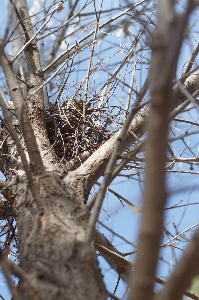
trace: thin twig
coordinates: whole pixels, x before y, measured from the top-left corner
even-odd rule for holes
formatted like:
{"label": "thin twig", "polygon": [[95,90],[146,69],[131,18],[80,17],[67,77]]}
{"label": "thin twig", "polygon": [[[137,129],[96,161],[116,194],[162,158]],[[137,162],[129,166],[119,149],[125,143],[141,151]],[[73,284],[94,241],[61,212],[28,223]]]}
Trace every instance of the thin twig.
{"label": "thin twig", "polygon": [[[86,105],[87,99],[88,87],[90,74],[92,63],[93,56],[94,52],[95,42],[96,44],[97,35],[99,28],[99,17],[96,13],[96,17],[97,21],[95,25],[95,31],[94,33],[92,46],[90,56],[87,72],[85,86],[84,92],[83,109],[83,116],[86,117]],[[100,12],[101,10],[103,1],[101,0],[100,7]],[[84,135],[84,130],[83,133]],[[100,13],[99,14],[100,16]]]}
{"label": "thin twig", "polygon": [[194,99],[196,98],[192,96],[194,95],[191,95],[187,89],[185,88],[184,87],[180,80],[179,81],[178,79],[177,84],[179,87],[181,91],[187,98],[190,102],[191,103],[197,106],[198,108],[198,102]]}
{"label": "thin twig", "polygon": [[[198,41],[194,48],[192,53],[191,54],[191,55],[186,65],[185,69],[183,73],[183,75],[186,75],[190,72],[194,62],[198,54],[199,50],[199,43]],[[185,76],[182,78],[184,79],[180,81],[183,83],[185,82],[183,81],[185,81],[187,77]]]}
{"label": "thin twig", "polygon": [[3,255],[2,251],[0,251],[0,263],[4,274],[8,285],[13,296],[13,299],[16,300],[20,300],[20,298],[16,288],[13,283],[9,274],[9,270],[6,262]]}
{"label": "thin twig", "polygon": [[[26,126],[25,130],[29,132],[29,138],[30,139],[26,140],[26,144],[31,163],[34,168],[34,171],[41,173],[45,170],[37,144],[36,140],[31,124],[30,120],[28,116],[28,112],[26,107],[24,104],[24,100],[22,92],[20,87],[18,83],[13,70],[8,59],[4,50],[3,40],[0,40],[0,65],[1,65],[5,75],[10,93],[11,98],[14,104],[16,113],[22,130],[23,130],[22,118],[22,114],[26,121]],[[4,105],[4,112],[6,111],[6,107]]]}
{"label": "thin twig", "polygon": [[49,15],[47,19],[37,31],[25,44],[15,56],[12,60],[11,63],[13,63],[20,55],[27,47],[36,37],[39,33],[45,26],[50,20],[53,15],[57,10],[61,4],[62,2],[61,0],[56,7],[54,9]]}
{"label": "thin twig", "polygon": [[113,168],[118,157],[118,154],[120,154],[120,150],[122,146],[127,131],[135,114],[137,104],[138,103],[133,107],[126,120],[123,127],[122,127],[121,131],[116,140],[114,149],[113,150],[112,154],[108,163],[106,169],[103,182],[102,183],[96,197],[94,206],[94,210],[89,220],[89,221],[86,232],[85,243],[90,244],[92,240],[94,231],[95,224],[98,218],[98,217],[104,196],[105,195],[107,186],[110,184],[110,178],[113,172]]}
{"label": "thin twig", "polygon": [[[146,1],[147,0],[143,0],[133,5],[129,8],[124,11],[118,15],[110,19],[106,22],[102,24],[99,26],[99,30],[104,27],[116,20],[127,13],[127,12],[131,10],[137,6],[141,5],[142,3]],[[76,43],[70,47],[70,48],[63,52],[51,63],[44,69],[42,70],[44,74],[47,71],[52,68],[52,66],[56,64],[60,59],[68,54],[72,49],[76,47]],[[82,43],[83,41],[94,34],[95,30],[94,28],[88,35],[87,35],[78,41],[78,44]]]}
{"label": "thin twig", "polygon": [[[182,294],[187,294],[187,292],[185,293],[184,290],[189,287],[192,279],[197,275],[198,275],[199,259],[199,254],[198,250],[199,244],[199,229],[197,229],[194,234],[189,243],[181,258],[178,262],[176,267],[173,272],[170,276],[167,282],[164,287],[157,295],[154,299],[157,300],[164,300],[169,299],[173,300],[177,299],[181,299]],[[190,298],[199,300],[197,299],[199,298],[195,295],[188,295]]]}
{"label": "thin twig", "polygon": [[167,242],[160,246],[163,247],[167,246],[173,241],[174,241],[180,236],[186,232],[190,230],[199,225],[199,222],[197,222],[197,223],[189,227],[178,234],[171,239]]}
{"label": "thin twig", "polygon": [[[130,283],[132,272],[133,274],[135,264],[128,260],[123,257],[117,253],[101,245],[97,244],[95,244],[96,248],[107,260],[110,264],[114,266],[117,271],[127,282],[128,283]],[[183,294],[191,298],[191,299],[198,300],[198,296],[197,296],[193,293],[192,293],[187,290],[186,290],[182,292],[184,293]],[[155,276],[155,282],[164,286],[167,284],[167,281],[163,280],[163,279],[157,276]],[[123,272],[119,273],[121,269],[121,271]],[[114,265],[115,263],[115,267]]]}
{"label": "thin twig", "polygon": [[[192,163],[197,162],[195,163],[199,162],[199,158],[197,157],[193,158],[166,158],[166,162],[173,162],[175,159],[175,162],[184,162],[182,163],[190,162],[194,162]],[[137,162],[135,161],[141,162],[145,162],[146,160],[146,158],[144,157],[132,157],[131,160]]]}
{"label": "thin twig", "polygon": [[[50,34],[54,34],[52,33],[56,32],[56,37],[54,44],[53,44],[51,52],[47,61],[47,65],[51,63],[53,60],[53,59],[57,52],[64,37],[64,35],[68,27],[69,22],[71,21],[80,14],[81,11],[92,2],[87,0],[85,4],[74,14],[73,14],[76,7],[78,3],[78,0],[76,0],[74,4],[72,6],[68,15],[66,19],[61,26],[54,31],[50,31]],[[44,39],[48,34],[46,34],[39,38],[40,39]],[[57,33],[58,32],[58,35]]]}
{"label": "thin twig", "polygon": [[115,300],[120,300],[118,297],[111,293],[112,292],[107,291],[107,293],[110,298],[110,300],[112,299]]}
{"label": "thin twig", "polygon": [[39,193],[38,188],[37,188],[28,163],[27,160],[26,156],[17,133],[12,124],[11,119],[9,116],[7,109],[6,103],[4,102],[4,98],[2,97],[2,93],[0,93],[0,102],[6,123],[10,131],[12,137],[17,147],[19,154],[21,157],[21,159],[27,179],[29,185],[33,196],[35,201],[40,209],[41,207],[41,198]]}
{"label": "thin twig", "polygon": [[[159,249],[159,245],[162,232],[164,207],[167,199],[165,180],[165,164],[167,148],[167,139],[169,124],[169,114],[172,107],[171,99],[172,95],[172,81],[173,73],[176,67],[180,49],[182,44],[184,31],[187,21],[192,9],[189,4],[184,14],[176,14],[174,8],[174,2],[170,3],[164,0],[160,0],[158,5],[157,26],[152,38],[152,54],[150,74],[151,86],[151,104],[148,125],[148,134],[146,152],[146,166],[145,183],[143,199],[142,218],[139,233],[138,250],[136,258],[134,279],[133,277],[129,300],[148,299],[153,299],[153,289]],[[175,26],[173,26],[172,20],[175,21]],[[170,16],[170,19],[165,16]]]}
{"label": "thin twig", "polygon": [[176,118],[174,118],[174,121],[176,121],[190,124],[195,126],[199,126],[199,124],[195,122],[187,120]]}

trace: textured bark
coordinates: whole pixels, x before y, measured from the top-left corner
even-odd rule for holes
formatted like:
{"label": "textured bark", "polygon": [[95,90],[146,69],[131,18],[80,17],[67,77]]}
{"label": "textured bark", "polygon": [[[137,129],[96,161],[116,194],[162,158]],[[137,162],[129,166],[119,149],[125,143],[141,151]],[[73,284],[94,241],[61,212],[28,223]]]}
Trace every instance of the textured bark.
{"label": "textured bark", "polygon": [[171,110],[172,94],[172,80],[174,76],[183,39],[184,30],[193,7],[190,2],[185,12],[181,14],[174,14],[174,4],[168,1],[160,0],[158,5],[157,26],[152,36],[152,47],[151,70],[150,80],[151,82],[151,102],[148,125],[148,135],[146,149],[146,162],[145,183],[143,197],[142,217],[139,232],[138,252],[136,258],[135,268],[129,300],[149,300],[153,299],[154,293],[154,282],[158,259],[159,248],[163,224],[164,207],[167,201],[166,180],[166,174],[165,169],[168,138],[169,120],[169,114]]}
{"label": "textured bark", "polygon": [[[26,0],[20,0],[16,2],[16,9],[18,13],[17,15],[20,22],[20,31],[22,35],[22,42],[25,47],[26,43],[27,45],[24,50],[27,68],[27,95],[29,95],[40,86],[43,85],[44,77],[41,71],[40,57],[39,52],[37,46],[36,39],[33,39],[30,43],[29,41],[33,38],[34,34]],[[26,101],[26,103],[34,132],[35,137],[40,151],[43,158],[43,162],[45,166],[49,171],[58,170],[64,170],[66,169],[63,165],[58,163],[54,150],[55,149],[51,147],[46,130],[45,116],[45,111],[43,89],[40,89],[35,95]]]}
{"label": "textured bark", "polygon": [[[21,300],[66,299],[88,300],[93,299],[105,299],[107,294],[98,265],[94,245],[95,240],[95,246],[125,280],[129,281],[134,265],[123,258],[121,253],[99,232],[95,232],[92,245],[88,247],[85,241],[85,234],[90,212],[85,204],[91,188],[98,178],[103,175],[120,131],[112,135],[108,141],[93,153],[83,152],[81,162],[74,160],[64,165],[56,155],[53,148],[50,144],[46,130],[44,98],[42,89],[26,100],[18,84],[11,65],[7,59],[1,43],[0,62],[3,68],[18,117],[20,121],[16,126],[25,153],[30,162],[36,158],[30,153],[35,151],[31,147],[30,138],[36,140],[40,157],[37,161],[36,168],[30,165],[30,169],[38,196],[38,200],[34,197],[26,178],[22,162],[8,130],[4,132],[5,148],[2,146],[0,169],[5,175],[7,179],[6,183],[0,182],[2,197],[0,201],[0,218],[3,219],[13,215],[17,222],[19,249],[19,257],[21,272],[17,272],[20,280],[17,290]],[[43,84],[43,73],[41,69],[39,54],[35,38],[29,43],[34,34],[29,16],[26,0],[18,0],[16,4],[23,44],[27,70],[27,96]],[[136,136],[141,137],[147,130],[148,108],[145,108],[135,116],[125,137],[120,151],[124,151],[136,142]],[[186,81],[184,86],[192,95],[198,88],[198,74],[190,76]],[[170,109],[174,109],[179,105],[184,102],[186,98],[177,87],[173,87],[173,102]],[[25,106],[26,104],[33,131],[27,129],[28,120]],[[20,93],[20,107],[18,111],[15,103]],[[30,147],[26,147],[29,142]]]}
{"label": "textured bark", "polygon": [[[36,179],[37,187],[41,194],[44,213],[39,211],[33,199],[24,176],[22,177],[20,157],[15,164],[15,172],[13,172],[7,188],[4,187],[3,195],[13,205],[8,212],[2,208],[2,217],[10,215],[13,210],[16,217],[18,228],[19,249],[20,267],[26,272],[26,280],[22,279],[19,284],[19,291],[21,299],[74,299],[74,294],[76,299],[105,299],[106,295],[101,276],[98,268],[94,249],[90,249],[90,255],[84,256],[84,238],[86,225],[89,217],[89,213],[84,204],[87,199],[87,195],[92,185],[103,173],[107,161],[114,146],[114,142],[118,133],[117,133],[108,141],[76,170],[61,174],[57,172],[45,173]],[[144,110],[133,120],[131,128],[136,134],[141,136],[145,130],[145,123],[148,115],[148,111]],[[123,148],[127,147],[135,140],[129,131],[125,140]],[[194,76],[194,81],[188,81],[193,91],[197,90],[197,80],[198,76]],[[114,268],[120,273],[127,272],[118,266],[118,261]],[[110,260],[110,253],[107,252],[100,250],[106,258]],[[98,235],[97,244],[99,241],[103,245],[104,241],[100,240]],[[178,104],[184,101],[186,97],[182,97]],[[14,146],[11,139],[11,144],[10,149]],[[7,160],[7,167],[11,163]],[[176,99],[180,99],[181,93],[179,95]],[[4,174],[8,167],[4,168]]]}
{"label": "textured bark", "polygon": [[[85,230],[90,213],[82,203],[75,198],[76,191],[74,191],[75,185],[75,180],[73,179],[74,184],[68,187],[60,174],[50,172],[36,178],[36,183],[43,200],[44,211],[40,212],[37,208],[35,203],[23,177],[21,178],[13,189],[15,194],[15,210],[18,229],[19,253],[20,267],[26,272],[26,277],[19,282],[19,291],[20,299],[75,299],[105,299],[106,294],[101,275],[98,267],[94,248],[85,253],[85,244],[84,240],[85,236]],[[84,195],[78,195],[80,199]]]}
{"label": "textured bark", "polygon": [[[59,160],[49,142],[46,130],[43,95],[42,89],[26,102],[33,131],[27,129],[28,119],[25,112],[24,99],[14,73],[3,49],[3,43],[1,43],[1,58],[0,62],[4,70],[10,92],[19,121],[20,127],[19,135],[24,149],[31,162],[34,158],[31,147],[31,141],[35,136],[45,169],[40,166],[32,168],[34,184],[37,190],[38,198],[33,197],[25,176],[19,155],[14,155],[15,171],[9,172],[14,163],[4,160],[2,168],[7,178],[7,185],[3,187],[2,194],[10,204],[4,211],[3,201],[1,213],[3,219],[5,215],[9,216],[12,212],[17,221],[19,249],[19,256],[20,266],[25,275],[19,282],[18,291],[20,299],[75,299],[105,299],[106,292],[98,266],[94,245],[87,250],[85,243],[85,231],[90,213],[84,204],[86,200],[84,185],[81,177],[72,172],[66,174],[64,165]],[[29,43],[24,51],[27,65],[27,93],[29,94],[43,83],[43,79],[36,42],[34,39],[30,44],[29,41],[33,36],[26,0],[16,1],[16,8],[21,26],[23,44]],[[5,149],[7,157],[12,157],[14,143],[7,138],[6,145],[10,142],[10,147]]]}

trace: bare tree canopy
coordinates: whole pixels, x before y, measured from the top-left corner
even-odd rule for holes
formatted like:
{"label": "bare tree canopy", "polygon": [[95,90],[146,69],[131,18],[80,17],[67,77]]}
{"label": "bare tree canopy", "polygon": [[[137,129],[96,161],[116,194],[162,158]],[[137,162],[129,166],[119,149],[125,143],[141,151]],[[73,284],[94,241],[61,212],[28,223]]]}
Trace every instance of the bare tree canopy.
{"label": "bare tree canopy", "polygon": [[[2,176],[0,182],[0,225],[1,239],[0,260],[1,270],[14,300],[95,299],[163,300],[198,299],[199,295],[195,295],[189,288],[199,273],[199,259],[198,196],[197,177],[199,173],[198,110],[199,81],[198,64],[198,12],[199,0],[180,1],[164,0],[118,1],[74,0],[51,1],[11,0],[7,4],[7,18],[1,29],[0,50],[1,79],[0,84],[1,127],[0,134],[0,169]],[[0,291],[0,298],[5,299],[6,295]],[[190,201],[192,194],[196,200]]]}

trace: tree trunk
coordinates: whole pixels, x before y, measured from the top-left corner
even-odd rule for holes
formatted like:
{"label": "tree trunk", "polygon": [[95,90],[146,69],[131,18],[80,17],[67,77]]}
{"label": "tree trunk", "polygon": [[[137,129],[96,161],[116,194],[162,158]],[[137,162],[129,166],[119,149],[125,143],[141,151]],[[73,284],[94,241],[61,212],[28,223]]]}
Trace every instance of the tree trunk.
{"label": "tree trunk", "polygon": [[[27,275],[25,280],[21,280],[19,284],[19,289],[20,299],[75,299],[105,299],[106,293],[100,272],[97,263],[96,254],[93,248],[89,252],[85,252],[85,230],[90,213],[82,203],[85,201],[83,195],[77,195],[77,182],[74,177],[70,178],[70,174],[64,178],[55,173],[41,175],[36,179],[38,188],[44,201],[44,211],[38,210],[25,181],[21,179],[17,184],[17,190],[15,190],[16,200],[16,216],[18,228],[19,254],[20,265]],[[70,179],[70,187],[66,182]]]}
{"label": "tree trunk", "polygon": [[[59,156],[56,150],[56,144],[58,135],[55,126],[49,129],[47,119],[52,117],[49,107],[45,107],[43,91],[42,87],[47,69],[42,69],[36,39],[26,0],[17,0],[15,10],[19,23],[21,38],[23,45],[24,60],[27,76],[23,81],[23,94],[19,82],[19,78],[15,74],[4,50],[4,43],[0,39],[0,64],[3,70],[8,86],[10,98],[13,102],[12,115],[5,99],[5,110],[0,89],[0,102],[4,114],[3,127],[1,134],[0,170],[4,173],[7,182],[0,181],[0,188],[3,195],[0,202],[0,220],[12,216],[16,219],[19,266],[18,271],[19,281],[17,289],[18,298],[13,293],[13,299],[30,300],[76,299],[81,300],[106,299],[107,294],[98,265],[94,244],[96,248],[125,280],[131,284],[131,276],[134,269],[134,264],[126,260],[122,254],[98,231],[94,238],[90,235],[91,244],[87,243],[91,204],[97,205],[96,197],[86,205],[91,188],[104,173],[110,181],[134,158],[141,148],[137,147],[139,139],[147,130],[148,110],[147,106],[139,112],[143,104],[139,101],[147,91],[145,88],[138,93],[132,110],[134,118],[121,139],[121,129],[112,134],[99,139],[100,128],[97,128],[95,138],[90,137],[89,145],[93,143],[97,144],[96,148],[92,147],[86,149],[87,143],[83,138],[85,133],[84,122],[77,118],[74,124],[67,119],[64,125],[60,122],[60,127],[69,124],[71,128],[65,132],[67,137],[63,144],[63,157]],[[177,84],[171,91],[172,77],[172,71],[169,80],[170,96],[173,92],[172,104],[167,108],[167,119],[170,112],[187,99],[187,95],[182,93]],[[64,154],[70,140],[69,130],[77,123],[81,138],[78,145],[76,141],[77,134],[73,134],[74,142],[71,152],[75,152],[80,143],[83,150],[78,152],[73,158],[69,158]],[[195,97],[198,92],[198,74],[191,75],[184,79],[184,88]],[[159,246],[159,237],[158,235],[154,263],[153,274],[149,277],[145,271],[146,262],[143,267],[143,258],[140,264],[146,279],[151,278],[151,297],[154,283],[155,265],[157,261]],[[74,96],[66,101],[63,106],[67,103],[71,104],[82,113],[82,108],[85,101],[81,99],[82,106],[78,107],[75,92]],[[119,145],[113,160],[114,167],[106,171],[107,165],[113,152],[115,145],[119,140]],[[167,142],[165,134],[164,143],[164,151],[159,151],[160,147],[155,150],[164,154],[162,172],[165,172],[165,157]],[[162,70],[162,62],[166,56],[160,59],[160,72],[153,72],[158,74],[158,80],[154,80],[156,86]],[[128,63],[132,54],[131,49],[123,62]],[[50,129],[56,137],[52,142],[49,136]],[[74,45],[77,55],[80,49],[77,41]],[[48,70],[54,72],[52,68],[56,64],[55,60],[53,65],[48,65]],[[162,49],[158,43],[153,49],[159,49],[162,56]],[[142,248],[144,257],[149,246]],[[163,109],[161,120],[165,121],[165,113]],[[6,113],[9,114],[11,125],[6,119]],[[137,291],[143,295],[143,285]],[[155,208],[152,216],[154,220],[157,213]],[[72,54],[68,52],[64,56],[64,60]],[[88,131],[96,123],[89,123]],[[115,80],[120,69],[112,76]],[[179,22],[179,28],[176,32],[179,36],[181,25]],[[149,193],[146,193],[146,201],[149,201]],[[146,297],[150,298],[150,292],[146,292]],[[162,204],[160,211],[161,215],[164,209]],[[108,78],[107,87],[112,82]],[[169,97],[165,97],[164,88],[163,93],[166,102]],[[55,108],[59,97],[59,93],[55,103]],[[161,140],[157,138],[157,142],[151,145],[157,144]],[[176,43],[169,43],[173,48]],[[98,217],[93,223],[93,230]],[[153,230],[153,235],[160,232]],[[66,105],[65,113],[70,106]],[[49,61],[52,62],[52,52]],[[154,158],[157,164],[157,154]],[[155,186],[158,180],[153,180]],[[134,291],[131,297],[136,297]],[[146,259],[153,257],[149,254]],[[92,74],[90,67],[88,74]],[[121,162],[116,163],[118,157]],[[150,204],[148,209],[152,212]],[[157,131],[162,136],[163,132]],[[168,62],[165,69],[168,70]],[[123,151],[127,151],[120,157]],[[153,197],[151,203],[155,203]],[[144,244],[148,239],[144,238]],[[162,181],[164,187],[164,177]]]}

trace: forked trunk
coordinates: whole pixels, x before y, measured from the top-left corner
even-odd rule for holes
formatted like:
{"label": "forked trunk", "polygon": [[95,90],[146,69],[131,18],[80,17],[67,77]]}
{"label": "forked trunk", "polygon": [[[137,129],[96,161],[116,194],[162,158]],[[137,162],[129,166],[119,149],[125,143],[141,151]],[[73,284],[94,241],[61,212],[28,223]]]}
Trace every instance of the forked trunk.
{"label": "forked trunk", "polygon": [[89,212],[76,196],[75,185],[66,186],[62,177],[56,174],[51,173],[37,178],[37,185],[43,199],[44,207],[43,212],[37,209],[35,202],[32,197],[24,182],[18,182],[16,194],[17,198],[16,205],[18,233],[20,265],[27,275],[27,279],[19,282],[19,291],[20,299],[25,300],[30,300],[77,299],[106,299],[106,293],[100,272],[97,263],[96,255],[94,249],[90,250],[89,254],[84,254],[85,245],[84,241],[85,235],[85,230],[89,215]]}

